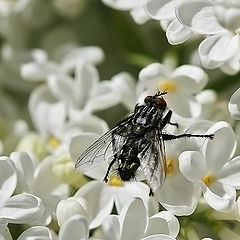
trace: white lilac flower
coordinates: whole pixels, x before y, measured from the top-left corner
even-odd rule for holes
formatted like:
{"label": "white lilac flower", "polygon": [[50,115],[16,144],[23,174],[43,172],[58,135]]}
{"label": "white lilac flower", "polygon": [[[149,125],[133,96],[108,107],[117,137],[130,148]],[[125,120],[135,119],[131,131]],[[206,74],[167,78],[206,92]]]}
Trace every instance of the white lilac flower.
{"label": "white lilac flower", "polygon": [[223,71],[229,74],[233,74],[239,71],[240,67],[240,41],[239,37],[240,23],[239,24],[240,16],[240,3],[236,1],[204,0],[199,0],[187,1],[185,0],[180,2],[176,8],[176,15],[179,21],[186,27],[195,33],[204,35],[206,37],[199,46],[199,56],[204,67],[211,69],[221,67]]}
{"label": "white lilac flower", "polygon": [[223,212],[229,212],[233,210],[236,198],[236,191],[240,186],[240,160],[239,156],[232,159],[236,148],[236,137],[230,125],[225,122],[218,122],[208,129],[207,134],[214,134],[214,140],[206,139],[203,145],[201,152],[197,151],[187,151],[182,153],[179,158],[179,167],[181,172],[187,179],[195,184],[197,184],[203,193],[203,196],[207,202],[213,209]]}
{"label": "white lilac flower", "polygon": [[144,8],[144,5],[147,0],[130,0],[132,1],[124,0],[102,0],[102,2],[111,7],[115,9],[129,11],[132,17],[137,24],[142,24],[149,20],[150,18],[146,12]]}
{"label": "white lilac flower", "polygon": [[29,110],[32,121],[36,129],[40,135],[48,144],[53,150],[61,145],[66,145],[67,147],[73,136],[80,134],[84,132],[93,132],[97,134],[102,134],[108,129],[105,122],[99,118],[91,115],[87,113],[86,114],[81,111],[75,110],[68,112],[69,109],[66,102],[57,100],[51,93],[47,86],[42,86],[35,89],[32,93],[29,100]]}
{"label": "white lilac flower", "polygon": [[167,39],[170,44],[179,44],[185,41],[192,35],[192,31],[181,23],[179,21],[176,17],[175,12],[175,6],[178,4],[179,0],[148,0],[145,5],[145,9],[147,13],[151,18],[159,21],[166,32]]}
{"label": "white lilac flower", "polygon": [[0,196],[1,194],[0,203],[0,234],[7,230],[7,224],[10,223],[21,224],[25,224],[23,223],[29,224],[33,221],[41,217],[43,213],[43,205],[41,199],[31,194],[23,193],[12,196],[16,188],[18,179],[17,180],[17,175],[14,164],[10,158],[6,157],[0,157]]}
{"label": "white lilac flower", "polygon": [[73,71],[76,65],[78,65],[79,61],[87,62],[93,64],[98,64],[103,61],[104,55],[103,51],[98,47],[90,46],[84,47],[74,48],[70,50],[62,56],[61,62],[56,62],[52,60],[48,59],[48,54],[44,50],[38,49],[34,49],[31,54],[33,61],[21,65],[20,73],[22,78],[29,81],[46,81],[50,75],[60,74],[67,75]]}
{"label": "white lilac flower", "polygon": [[48,225],[51,221],[52,217],[55,217],[55,210],[57,205],[60,200],[66,198],[68,194],[68,185],[62,184],[54,174],[52,169],[53,167],[53,161],[51,156],[47,157],[39,164],[37,159],[25,152],[13,152],[10,156],[14,163],[16,168],[17,176],[18,174],[17,192],[24,192],[33,194],[37,196],[42,200],[44,207],[44,214],[36,220],[38,221],[31,223],[34,224]]}
{"label": "white lilac flower", "polygon": [[187,141],[182,141],[166,144],[166,152],[167,160],[166,158],[167,170],[167,176],[165,181],[163,185],[160,189],[155,192],[154,196],[157,201],[166,209],[174,214],[179,216],[184,215],[189,215],[193,213],[198,203],[201,193],[199,187],[195,184],[186,179],[182,174],[179,169],[178,156],[184,151],[189,150],[193,150],[200,149],[196,146],[194,146],[193,141],[185,140]]}
{"label": "white lilac flower", "polygon": [[124,204],[128,201],[135,197],[138,197],[142,199],[146,207],[151,215],[157,212],[158,207],[156,201],[149,197],[149,193],[150,189],[146,184],[139,182],[123,182],[116,176],[110,176],[107,184],[102,181],[104,180],[93,180],[86,184],[78,190],[74,197],[82,197],[86,199],[92,210],[92,220],[89,227],[91,228],[95,228],[101,224],[105,217],[109,215],[112,211],[115,204],[117,212],[120,212]]}
{"label": "white lilac flower", "polygon": [[179,230],[179,224],[177,219],[171,212],[163,211],[156,214],[148,218],[148,214],[142,200],[138,198],[129,201],[125,204],[121,211],[119,215],[111,215],[106,218],[105,219],[102,225],[102,230],[104,235],[106,239],[125,240],[131,239],[132,240],[144,240],[148,239],[169,240],[174,240],[178,234]]}
{"label": "white lilac flower", "polygon": [[141,70],[139,74],[139,87],[142,91],[146,91],[148,93],[155,94],[157,90],[162,91],[167,91],[167,94],[163,97],[165,98],[169,108],[179,115],[183,117],[198,117],[201,113],[202,108],[201,103],[196,100],[194,95],[202,90],[205,85],[206,85],[208,78],[205,72],[200,68],[195,66],[187,65],[183,65],[173,70],[167,68],[168,67],[158,63],[153,63],[146,67]]}

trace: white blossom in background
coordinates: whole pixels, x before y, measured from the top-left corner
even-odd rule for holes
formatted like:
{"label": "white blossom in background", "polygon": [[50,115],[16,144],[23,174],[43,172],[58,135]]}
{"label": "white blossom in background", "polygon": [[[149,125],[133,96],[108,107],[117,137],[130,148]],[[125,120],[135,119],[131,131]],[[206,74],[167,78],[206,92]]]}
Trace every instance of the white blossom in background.
{"label": "white blossom in background", "polygon": [[103,3],[115,9],[127,11],[129,11],[132,17],[137,24],[143,24],[149,20],[150,18],[146,12],[144,7],[145,3],[149,0],[134,0],[130,1],[126,0],[102,0]]}
{"label": "white blossom in background", "polygon": [[240,23],[240,5],[238,1],[218,0],[197,0],[189,1],[186,0],[179,2],[175,9],[177,18],[183,25],[192,31],[197,34],[202,34],[206,38],[199,44],[199,56],[204,67],[212,69],[220,67],[225,72],[229,74],[234,74],[238,72],[240,68],[240,41],[239,37]]}
{"label": "white blossom in background", "polygon": [[98,64],[102,62],[104,58],[104,54],[102,50],[98,47],[90,46],[82,47],[70,49],[68,52],[63,55],[61,61],[57,62],[49,59],[47,52],[41,49],[36,49],[32,50],[32,61],[21,65],[21,70],[20,74],[23,79],[29,81],[46,81],[50,75],[59,74],[70,74],[74,69],[79,62],[85,62],[93,64]]}
{"label": "white blossom in background", "polygon": [[44,208],[44,212],[42,216],[37,219],[36,221],[31,223],[36,225],[39,224],[44,225],[48,225],[55,216],[55,210],[58,202],[68,196],[68,185],[64,184],[54,175],[53,170],[53,162],[51,156],[47,157],[40,163],[32,156],[25,152],[13,152],[10,156],[14,163],[16,168],[16,172],[18,177],[17,192],[24,192],[33,194],[37,196],[42,200]]}
{"label": "white blossom in background", "polygon": [[160,21],[161,24],[164,30],[166,31],[166,35],[169,43],[174,45],[177,44],[183,43],[185,41],[192,35],[192,31],[188,28],[183,25],[176,17],[175,13],[175,9],[176,5],[181,1],[179,0],[148,0],[145,5],[145,9],[147,13],[152,19]]}
{"label": "white blossom in background", "polygon": [[229,101],[228,108],[231,115],[233,119],[240,120],[240,88],[238,89],[237,89],[231,97]]}
{"label": "white blossom in background", "polygon": [[7,157],[2,156],[0,159],[0,196],[1,194],[0,203],[0,238],[1,236],[9,233],[7,227],[8,223],[23,224],[30,224],[42,216],[44,210],[43,205],[41,199],[31,194],[25,193],[14,195],[13,194],[16,188],[18,179],[17,180],[17,175],[15,167],[11,159]]}
{"label": "white blossom in background", "polygon": [[179,163],[180,170],[187,179],[195,184],[197,184],[203,193],[203,196],[209,205],[214,209],[221,212],[229,212],[233,210],[236,199],[236,189],[239,189],[240,185],[240,160],[239,156],[232,159],[236,148],[236,137],[230,125],[225,122],[218,122],[208,129],[207,134],[214,134],[214,140],[207,139],[204,143],[201,152],[197,151],[187,151],[182,153],[179,158],[180,162]]}
{"label": "white blossom in background", "polygon": [[179,230],[179,223],[177,219],[171,212],[163,211],[156,214],[148,218],[148,214],[142,200],[138,198],[136,198],[126,202],[119,215],[111,215],[104,219],[102,226],[103,235],[105,235],[106,239],[125,240],[131,239],[132,240],[139,240],[137,239],[145,240],[149,239],[168,240],[174,240],[178,234]]}
{"label": "white blossom in background", "polygon": [[[177,114],[183,117],[188,118],[195,117],[195,118],[200,116],[202,108],[202,104],[199,102],[197,102],[194,95],[202,90],[207,83],[208,78],[205,72],[200,68],[195,66],[187,65],[183,65],[173,70],[168,68],[168,67],[159,63],[153,63],[142,69],[139,74],[139,88],[141,92],[145,91],[145,94],[154,94],[158,91],[167,91],[167,93],[164,97],[166,100],[169,109],[173,110]],[[181,104],[178,103],[181,102]]]}
{"label": "white blossom in background", "polygon": [[11,153],[16,147],[20,140],[29,132],[27,124],[25,121],[19,119],[15,120],[5,119],[7,118],[0,118],[0,128],[4,129],[5,130],[1,132],[0,137],[0,153],[3,154],[7,155]]}

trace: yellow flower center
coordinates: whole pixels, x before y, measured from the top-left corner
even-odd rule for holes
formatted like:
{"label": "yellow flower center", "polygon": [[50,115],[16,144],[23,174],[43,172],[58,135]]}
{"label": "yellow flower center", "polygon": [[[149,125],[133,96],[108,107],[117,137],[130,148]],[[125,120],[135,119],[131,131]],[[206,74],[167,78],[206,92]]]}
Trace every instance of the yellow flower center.
{"label": "yellow flower center", "polygon": [[173,81],[166,79],[167,80],[163,80],[159,81],[158,86],[157,86],[159,91],[167,91],[168,93],[172,93],[176,91],[177,87],[176,83]]}
{"label": "yellow flower center", "polygon": [[108,182],[109,185],[114,186],[123,186],[124,184],[124,182],[119,178],[121,177],[110,175]]}
{"label": "yellow flower center", "polygon": [[202,180],[208,187],[212,185],[214,181],[215,183],[216,179],[211,173],[207,174],[206,175],[202,177]]}
{"label": "yellow flower center", "polygon": [[60,145],[61,141],[55,137],[54,136],[50,136],[47,141],[50,146],[55,149],[56,148]]}
{"label": "yellow flower center", "polygon": [[176,159],[172,158],[167,158],[166,162],[167,176],[171,176],[172,175],[176,172],[177,168],[178,168]]}

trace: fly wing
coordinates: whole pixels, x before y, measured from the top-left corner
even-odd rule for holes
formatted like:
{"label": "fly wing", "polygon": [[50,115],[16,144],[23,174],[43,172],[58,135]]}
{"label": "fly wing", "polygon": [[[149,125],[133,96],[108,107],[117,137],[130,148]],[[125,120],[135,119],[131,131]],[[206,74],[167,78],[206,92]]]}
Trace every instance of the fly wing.
{"label": "fly wing", "polygon": [[132,116],[130,116],[124,120],[111,129],[102,136],[86,149],[78,158],[75,164],[75,169],[79,172],[86,172],[93,169],[98,166],[104,161],[111,158],[114,154],[121,150],[122,146],[126,142],[127,136],[129,133],[131,129],[131,120]]}
{"label": "fly wing", "polygon": [[165,147],[163,139],[161,133],[158,129],[156,129],[145,136],[142,140],[139,146],[140,150],[139,155],[138,155],[140,160],[141,168],[145,177],[145,178],[152,190],[154,192],[161,187],[165,180],[166,174],[166,162]]}

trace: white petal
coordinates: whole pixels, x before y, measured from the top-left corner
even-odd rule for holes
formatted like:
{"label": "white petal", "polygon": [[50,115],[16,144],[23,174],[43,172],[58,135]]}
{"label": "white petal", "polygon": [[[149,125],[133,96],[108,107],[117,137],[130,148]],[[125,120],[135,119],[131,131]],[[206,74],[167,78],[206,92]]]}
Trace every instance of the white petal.
{"label": "white petal", "polygon": [[127,240],[131,239],[132,240],[136,240],[140,239],[143,235],[145,231],[145,229],[147,225],[147,219],[148,221],[146,209],[141,199],[140,198],[136,198],[126,204],[122,210],[119,216],[120,225],[121,231],[121,240]]}
{"label": "white petal", "polygon": [[35,240],[39,240],[37,239],[46,240],[51,240],[53,239],[49,228],[41,226],[35,226],[37,227],[32,227],[26,230],[19,236],[17,240],[30,240],[28,239]]}
{"label": "white petal", "polygon": [[112,196],[110,191],[108,191],[109,186],[101,181],[91,181],[83,186],[83,187],[79,189],[75,195],[75,197],[83,197],[87,200],[89,205],[92,210],[92,221],[90,224],[90,229],[98,227],[103,222],[104,218],[110,214],[112,210],[114,202],[113,196]]}
{"label": "white petal", "polygon": [[12,197],[5,202],[2,209],[0,210],[0,214],[1,218],[5,218],[8,222],[13,223],[30,223],[35,220],[39,218],[43,213],[43,207],[41,199],[40,199],[33,195],[27,194],[20,194]]}
{"label": "white petal", "polygon": [[200,187],[194,184],[193,184],[185,178],[183,177],[181,173],[179,173],[169,177],[168,176],[164,184],[161,189],[160,189],[155,193],[155,197],[161,204],[161,205],[169,211],[178,216],[184,216],[192,214],[196,208],[197,205],[201,195],[201,191]]}
{"label": "white petal", "polygon": [[[169,73],[165,66],[161,64],[157,63],[153,63],[144,68],[140,71],[139,76],[140,81],[144,82],[147,86],[148,85],[152,83],[152,84],[156,83],[156,80],[158,80],[161,78],[169,78]],[[155,88],[157,87],[155,86],[154,86]]]}
{"label": "white petal", "polygon": [[228,108],[231,115],[234,119],[239,120],[240,120],[240,87],[239,89],[235,91],[233,95],[231,97],[229,101]]}
{"label": "white petal", "polygon": [[172,77],[175,79],[176,83],[179,83],[179,88],[183,91],[189,92],[192,93],[196,93],[203,89],[204,87],[207,83],[208,77],[206,73],[200,68],[195,66],[189,65],[183,65],[179,67],[175,69],[176,70],[172,73]]}
{"label": "white petal", "polygon": [[0,222],[0,237],[2,233],[3,235],[4,231],[8,232],[8,228],[7,227],[8,223],[6,219],[2,219],[1,217]]}
{"label": "white petal", "polygon": [[202,180],[201,179],[204,174],[205,173],[207,168],[206,165],[206,161],[201,153],[196,151],[184,151],[179,157],[179,168],[182,174],[190,181],[194,183],[201,183]]}
{"label": "white petal", "polygon": [[220,182],[224,183],[239,189],[240,187],[240,156],[238,156],[233,159],[226,164],[224,166],[221,172],[217,176]]}
{"label": "white petal", "polygon": [[76,215],[68,219],[60,229],[59,234],[59,240],[64,240],[68,239],[75,240],[84,240],[88,239],[89,233],[88,224],[86,220],[86,219],[79,215]]}
{"label": "white petal", "polygon": [[130,14],[134,20],[137,24],[143,24],[149,20],[150,18],[148,14],[147,15],[145,8],[144,10],[143,6],[141,6],[133,8],[130,12]]}
{"label": "white petal", "polygon": [[[192,118],[190,117],[198,118],[200,115],[202,111],[202,105],[194,99],[194,97],[190,95],[185,92],[175,92],[172,94],[170,94],[166,97],[167,101],[168,104],[173,111],[180,116],[186,118]],[[179,104],[179,102],[181,99],[181,104]]]}
{"label": "white petal", "polygon": [[204,186],[202,186],[203,195],[206,200],[211,207],[218,211],[223,212],[230,212],[233,210],[236,197],[236,190],[232,187],[228,185],[223,184],[219,182],[214,182],[209,188]]}
{"label": "white petal", "polygon": [[175,5],[175,1],[171,0],[163,0],[161,1],[157,0],[148,0],[145,6],[147,12],[152,19],[159,20],[171,20],[175,18],[175,11],[174,13]]}
{"label": "white petal", "polygon": [[120,92],[121,96],[121,100],[129,109],[133,109],[135,105],[136,101],[136,84],[134,79],[129,73],[125,72],[122,72],[116,75],[111,79],[114,90]]}
{"label": "white petal", "polygon": [[176,217],[173,214],[173,213],[166,211],[161,211],[150,218],[147,230],[144,235],[145,236],[150,236],[156,234],[164,234],[169,235],[173,237],[175,237],[178,235],[180,226],[178,221]]}
{"label": "white petal", "polygon": [[10,157],[13,161],[16,167],[17,172],[18,176],[18,187],[20,187],[21,191],[29,192],[30,190],[30,186],[33,180],[33,174],[35,169],[36,163],[29,155],[28,153],[24,152],[14,152],[10,154]]}
{"label": "white petal", "polygon": [[[115,197],[115,203],[118,214],[127,202],[129,201],[134,197],[138,197],[142,200],[144,204],[146,209],[149,209],[151,203],[150,202],[149,194],[150,190],[148,186],[145,184],[141,182],[132,182],[128,183],[124,183],[124,186],[122,187],[113,187],[112,185],[112,192]],[[152,209],[153,211],[155,210],[153,209]],[[152,213],[153,214],[156,212]]]}
{"label": "white petal", "polygon": [[12,236],[11,235],[11,231],[10,233],[9,228],[6,228],[4,232],[0,233],[0,239],[3,240],[13,240]]}
{"label": "white petal", "polygon": [[150,236],[140,239],[143,240],[176,240],[176,239],[170,236],[162,234],[158,234]]}
{"label": "white petal", "polygon": [[17,183],[17,175],[15,171],[14,166],[12,162],[8,157],[2,157],[4,156],[0,157],[0,199],[0,205],[1,205],[10,198],[14,191],[16,187]]}
{"label": "white petal", "polygon": [[239,53],[237,53],[234,57],[230,59],[223,64],[220,69],[226,74],[229,75],[235,75],[240,69],[240,64],[239,57]]}
{"label": "white petal", "polygon": [[74,215],[78,215],[77,214],[85,217],[88,222],[92,221],[91,220],[91,210],[87,202],[84,198],[80,197],[71,197],[66,200],[62,200],[58,203],[56,211],[57,221],[58,219],[58,225],[61,227],[68,219]]}
{"label": "white petal", "polygon": [[50,214],[54,214],[56,209],[57,204],[61,199],[65,199],[67,197],[68,193],[68,185],[64,184],[61,183],[61,182],[54,174],[52,165],[53,163],[54,156],[49,156],[44,159],[38,166],[35,171],[34,177],[35,177],[34,181],[32,185],[32,191],[42,199],[44,203],[45,209],[46,207]]}
{"label": "white petal", "polygon": [[56,73],[58,68],[57,64],[56,64],[52,62],[47,62],[42,64],[34,63],[28,63],[21,65],[20,72],[21,77],[25,79],[25,80],[37,82],[46,81],[47,77],[51,74]]}
{"label": "white petal", "polygon": [[192,31],[187,28],[183,25],[176,19],[169,24],[166,30],[166,36],[168,40],[169,43],[173,45],[180,44],[184,42],[190,38],[192,34]]}
{"label": "white petal", "polygon": [[32,120],[35,126],[41,133],[45,134],[45,137],[48,136],[48,133],[52,133],[54,129],[55,129],[59,126],[62,126],[66,118],[66,106],[64,102],[57,101],[46,86],[41,86],[37,88],[31,93],[31,95],[29,101],[29,110],[31,117]]}
{"label": "white petal", "polygon": [[104,59],[104,53],[102,49],[98,47],[94,46],[88,46],[84,47],[78,48],[72,50],[66,54],[62,60],[62,65],[67,64],[70,62],[75,65],[79,61],[84,60],[84,62],[87,62],[95,64],[101,63]]}
{"label": "white petal", "polygon": [[212,5],[213,5],[212,1],[208,0],[194,0],[192,1],[186,1],[180,2],[179,6],[176,7],[176,15],[179,21],[184,25],[193,31],[198,33],[207,34],[214,34],[219,33],[224,31],[224,29],[218,22],[214,14]]}
{"label": "white petal", "polygon": [[99,85],[95,85],[95,86],[91,93],[91,97],[88,101],[86,105],[86,109],[91,112],[93,111],[102,110],[113,106],[120,103],[121,101],[121,95],[114,87],[111,81],[105,80],[107,81],[101,81]]}
{"label": "white petal", "polygon": [[203,40],[199,46],[199,55],[201,59],[203,65],[207,68],[216,68],[223,64],[225,62],[231,59],[237,52],[239,48],[239,38],[237,35],[233,35],[231,33],[227,34],[221,35],[216,35],[208,37],[204,40]]}
{"label": "white petal", "polygon": [[73,91],[74,96],[73,97],[78,104],[79,107],[83,108],[83,107],[92,95],[92,91],[94,91],[94,86],[98,85],[99,79],[99,74],[95,66],[81,62],[77,66],[75,70],[75,72],[76,76],[74,80]]}
{"label": "white petal", "polygon": [[[214,173],[216,173],[222,169],[223,165],[229,161],[232,157],[236,149],[236,137],[234,132],[231,126],[226,122],[220,121],[215,124],[211,127],[209,129],[206,134],[214,134],[214,140],[206,139],[203,146],[203,155],[205,156],[207,163],[208,169]],[[217,151],[215,150],[218,149]]]}
{"label": "white petal", "polygon": [[106,217],[102,224],[101,228],[102,228],[103,233],[106,238],[106,239],[110,239],[119,240],[120,238],[120,232],[119,217],[116,215],[108,215],[110,216]]}
{"label": "white petal", "polygon": [[73,90],[74,84],[71,78],[67,76],[57,75],[50,75],[47,80],[47,83],[50,90],[53,95],[58,99],[62,99],[68,103],[73,104],[75,104],[75,102]]}
{"label": "white petal", "polygon": [[116,9],[123,10],[128,10],[134,7],[141,5],[143,5],[144,0],[130,0],[132,1],[126,0],[102,0],[102,2],[111,7]]}

